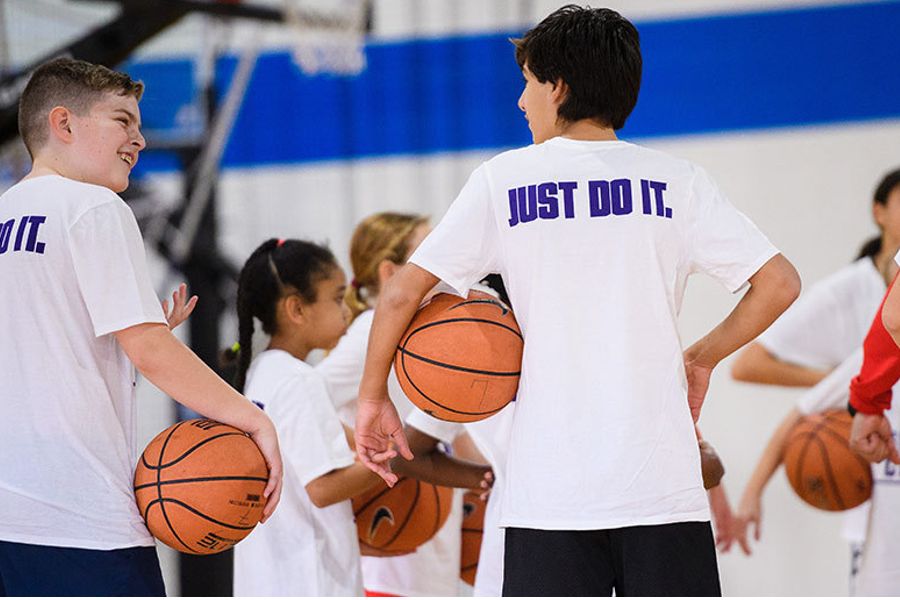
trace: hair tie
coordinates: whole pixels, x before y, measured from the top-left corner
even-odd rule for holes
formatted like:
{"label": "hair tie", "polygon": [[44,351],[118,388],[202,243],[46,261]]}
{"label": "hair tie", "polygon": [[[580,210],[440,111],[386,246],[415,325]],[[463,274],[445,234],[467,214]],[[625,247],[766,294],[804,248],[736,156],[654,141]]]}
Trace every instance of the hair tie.
{"label": "hair tie", "polygon": [[360,290],[362,286],[356,278],[351,279],[351,286],[358,291],[359,290]]}
{"label": "hair tie", "polygon": [[235,354],[237,354],[240,350],[240,344],[239,342],[235,342],[230,348],[231,351]]}
{"label": "hair tie", "polygon": [[275,246],[279,248],[284,245],[286,239],[280,238],[277,240],[277,245]]}

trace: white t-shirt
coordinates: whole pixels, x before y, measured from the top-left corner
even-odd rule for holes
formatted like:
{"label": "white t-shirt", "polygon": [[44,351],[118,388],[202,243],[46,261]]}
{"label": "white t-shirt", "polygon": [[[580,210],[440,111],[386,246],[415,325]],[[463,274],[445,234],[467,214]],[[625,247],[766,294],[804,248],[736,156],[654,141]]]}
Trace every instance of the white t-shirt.
{"label": "white t-shirt", "polygon": [[[458,590],[462,513],[462,494],[454,494],[454,500],[446,523],[431,540],[410,554],[397,557],[362,557],[363,581],[366,590],[403,596],[455,596]],[[356,402],[364,365],[369,332],[371,328],[374,311],[368,310],[356,318],[338,344],[315,368],[326,380],[329,394],[342,420],[355,428]],[[392,371],[388,383],[390,396],[400,415],[409,414],[414,407],[403,393]]]}
{"label": "white t-shirt", "polygon": [[354,464],[354,457],[321,377],[311,366],[281,350],[269,350],[259,354],[249,369],[245,395],[261,405],[276,426],[285,467],[283,489],[280,504],[271,518],[235,547],[234,590],[236,596],[353,596],[363,594],[357,533],[350,499],[322,508],[315,507],[304,487],[322,475]]}
{"label": "white t-shirt", "polygon": [[768,329],[758,339],[759,343],[781,360],[815,369],[825,370],[834,368],[861,346],[886,291],[884,280],[871,259],[867,257],[856,261],[815,284]]}
{"label": "white t-shirt", "polygon": [[417,409],[413,409],[407,420],[407,424],[450,445],[464,431],[468,432],[479,451],[491,465],[495,479],[493,488],[486,505],[482,540],[474,589],[474,596],[496,597],[502,595],[505,531],[499,525],[499,507],[507,452],[512,426],[515,403],[512,403],[496,414],[481,421],[462,424],[439,420]]}
{"label": "white t-shirt", "polygon": [[131,209],[111,190],[52,175],[22,181],[0,196],[0,326],[5,343],[0,344],[0,421],[3,431],[0,454],[0,541],[101,550],[154,545],[137,509],[132,488],[136,461],[134,369],[112,333],[141,323],[167,323],[149,277],[141,235]]}
{"label": "white t-shirt", "polygon": [[686,398],[686,381],[677,318],[688,275],[702,270],[735,292],[778,251],[743,214],[727,201],[704,171],[685,161],[623,141],[576,141],[558,137],[541,144],[502,153],[477,168],[445,216],[410,259],[463,294],[486,273],[497,272],[503,277],[525,339],[522,369],[501,511],[501,525],[539,529],[588,530],[691,521],[709,521],[709,509],[703,486],[695,433]]}

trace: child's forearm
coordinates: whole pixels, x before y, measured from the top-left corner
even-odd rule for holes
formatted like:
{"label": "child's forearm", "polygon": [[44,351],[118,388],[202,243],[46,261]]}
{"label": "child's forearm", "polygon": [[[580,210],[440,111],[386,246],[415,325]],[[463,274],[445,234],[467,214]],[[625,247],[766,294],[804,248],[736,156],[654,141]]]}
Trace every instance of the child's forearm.
{"label": "child's forearm", "polygon": [[399,475],[410,477],[441,486],[476,490],[480,489],[487,473],[491,470],[490,466],[478,464],[448,456],[437,449],[427,453],[416,452],[416,458],[411,461],[399,458],[394,459],[391,464],[393,471]]}
{"label": "child's forearm", "polygon": [[727,317],[708,334],[689,348],[685,353],[686,360],[707,366],[713,367],[730,354],[759,335],[781,315],[799,295],[800,287],[800,280],[795,269],[785,257],[779,254],[767,262],[750,280],[751,287]]}
{"label": "child's forearm", "polygon": [[748,344],[738,355],[731,366],[731,374],[734,379],[743,382],[796,387],[812,387],[827,376],[827,372],[783,361],[774,356],[763,346],[759,342]]}
{"label": "child's forearm", "polygon": [[178,402],[204,416],[233,426],[252,434],[270,422],[264,413],[223,380],[186,346],[172,334],[165,324],[142,324],[115,333],[117,340],[140,373],[161,390]]}
{"label": "child's forearm", "polygon": [[379,476],[361,464],[357,463],[350,466],[332,471],[315,479],[305,487],[314,505],[321,508],[355,497],[372,487],[383,482]]}

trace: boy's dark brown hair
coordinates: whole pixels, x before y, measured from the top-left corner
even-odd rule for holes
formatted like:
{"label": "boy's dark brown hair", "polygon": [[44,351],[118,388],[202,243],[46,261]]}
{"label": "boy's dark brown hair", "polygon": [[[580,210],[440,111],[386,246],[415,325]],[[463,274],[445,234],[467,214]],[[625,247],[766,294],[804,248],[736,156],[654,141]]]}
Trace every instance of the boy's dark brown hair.
{"label": "boy's dark brown hair", "polygon": [[567,5],[555,11],[521,38],[512,40],[516,47],[516,59],[520,69],[526,67],[540,83],[563,81],[569,87],[567,96],[558,109],[558,118],[570,122],[591,119],[617,130],[622,127],[636,104],[641,83],[642,61],[638,32],[632,23],[613,10]]}
{"label": "boy's dark brown hair", "polygon": [[35,70],[24,90],[19,103],[18,122],[19,132],[32,159],[48,138],[47,116],[54,107],[63,106],[80,116],[88,113],[93,105],[107,92],[125,96],[133,96],[139,101],[144,91],[143,83],[132,79],[126,74],[114,71],[103,66],[67,58],[58,58],[43,64]]}

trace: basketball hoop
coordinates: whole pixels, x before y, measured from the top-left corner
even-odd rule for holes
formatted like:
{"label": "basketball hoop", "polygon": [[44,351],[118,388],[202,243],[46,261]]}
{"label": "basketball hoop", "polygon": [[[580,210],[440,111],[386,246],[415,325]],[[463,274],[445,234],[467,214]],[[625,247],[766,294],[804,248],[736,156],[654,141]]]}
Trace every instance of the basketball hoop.
{"label": "basketball hoop", "polygon": [[293,46],[294,61],[305,74],[312,75],[327,73],[341,75],[357,75],[366,67],[365,38],[368,25],[369,0],[336,0],[326,3],[316,0],[283,0],[285,23],[296,33],[296,41]]}

